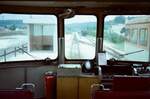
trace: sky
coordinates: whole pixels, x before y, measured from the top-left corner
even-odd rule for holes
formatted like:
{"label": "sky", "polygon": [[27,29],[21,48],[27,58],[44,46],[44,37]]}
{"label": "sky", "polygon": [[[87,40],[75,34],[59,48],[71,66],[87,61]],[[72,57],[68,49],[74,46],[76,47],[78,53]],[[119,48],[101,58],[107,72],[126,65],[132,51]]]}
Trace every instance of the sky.
{"label": "sky", "polygon": [[92,15],[75,15],[75,16],[71,18],[65,19],[65,24],[78,23],[92,22],[96,22],[97,20],[96,16]]}
{"label": "sky", "polygon": [[[43,20],[41,19],[46,20],[46,19],[49,20],[57,21],[57,20],[56,16],[52,15],[40,15],[26,14],[0,14],[0,20],[23,20],[24,21],[30,19],[38,19]],[[75,15],[75,16],[71,18],[65,19],[65,24],[75,23],[79,23],[92,22],[96,22],[97,20],[96,16],[92,15]]]}
{"label": "sky", "polygon": [[105,21],[109,21],[114,19],[115,17],[119,16],[123,16],[127,18],[128,17],[144,17],[142,16],[146,17],[150,15],[109,15],[105,17]]}
{"label": "sky", "polygon": [[[5,14],[0,14],[0,20],[22,20],[24,21],[28,19],[40,19],[41,21],[43,20],[47,20],[45,19],[50,20],[57,21],[57,19],[55,15],[40,15],[26,14],[11,14],[3,13]],[[96,16],[92,15],[75,15],[75,16],[71,18],[65,19],[65,24],[75,23],[79,23],[92,22],[96,22],[97,20]],[[116,17],[121,15],[109,15],[105,17],[105,21],[109,21],[114,19]],[[125,17],[132,16],[139,16],[137,15],[124,15]],[[143,14],[142,16],[144,16]]]}
{"label": "sky", "polygon": [[40,15],[26,14],[0,14],[0,20],[24,20],[22,21],[29,19],[38,19],[42,20],[43,18],[43,20],[48,19],[49,20],[50,19],[56,21],[56,19],[57,21],[56,16],[52,15]]}
{"label": "sky", "polygon": [[113,16],[115,15],[109,15],[105,17],[105,21],[109,21],[114,19],[116,16],[117,15]]}

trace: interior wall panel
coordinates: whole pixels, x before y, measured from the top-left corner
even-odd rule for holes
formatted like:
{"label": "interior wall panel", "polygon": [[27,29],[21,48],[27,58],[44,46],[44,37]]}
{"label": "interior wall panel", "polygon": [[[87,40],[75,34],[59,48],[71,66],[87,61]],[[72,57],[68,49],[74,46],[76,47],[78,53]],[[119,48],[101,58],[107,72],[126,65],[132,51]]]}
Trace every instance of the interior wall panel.
{"label": "interior wall panel", "polygon": [[35,85],[34,93],[34,97],[39,98],[44,97],[45,90],[44,89],[44,78],[45,72],[51,71],[56,72],[57,70],[57,66],[44,66],[46,67],[42,66],[44,67],[40,67],[28,68],[27,71],[27,82],[32,83],[36,84]]}
{"label": "interior wall panel", "polygon": [[0,69],[0,89],[16,89],[14,88],[19,87],[23,82],[24,84],[24,75],[25,77],[24,72],[24,68],[10,68],[6,69]]}

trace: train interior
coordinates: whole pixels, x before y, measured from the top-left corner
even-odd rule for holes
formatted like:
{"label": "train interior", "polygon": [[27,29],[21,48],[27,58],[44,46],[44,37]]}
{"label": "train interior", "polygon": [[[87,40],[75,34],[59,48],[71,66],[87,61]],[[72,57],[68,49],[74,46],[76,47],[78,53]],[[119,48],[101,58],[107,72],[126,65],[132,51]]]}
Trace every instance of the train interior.
{"label": "train interior", "polygon": [[6,0],[1,0],[0,3],[0,99],[112,99],[149,99],[150,97],[150,29],[150,2],[147,0],[72,0],[29,0],[25,1],[13,0],[8,1]]}

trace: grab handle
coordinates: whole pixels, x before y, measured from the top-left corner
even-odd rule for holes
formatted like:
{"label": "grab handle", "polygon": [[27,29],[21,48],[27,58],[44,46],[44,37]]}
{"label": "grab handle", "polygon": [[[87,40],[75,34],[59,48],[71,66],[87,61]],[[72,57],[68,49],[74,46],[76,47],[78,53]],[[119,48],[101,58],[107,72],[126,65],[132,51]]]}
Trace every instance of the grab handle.
{"label": "grab handle", "polygon": [[31,83],[23,83],[21,86],[16,88],[17,89],[25,89],[25,87],[30,86],[34,89],[35,88],[35,84]]}

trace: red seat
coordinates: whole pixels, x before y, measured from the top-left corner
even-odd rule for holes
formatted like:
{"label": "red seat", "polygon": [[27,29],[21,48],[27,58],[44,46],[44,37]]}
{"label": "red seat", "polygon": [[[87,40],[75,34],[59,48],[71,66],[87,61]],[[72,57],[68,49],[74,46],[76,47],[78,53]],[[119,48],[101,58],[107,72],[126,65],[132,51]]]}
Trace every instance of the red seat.
{"label": "red seat", "polygon": [[113,81],[112,89],[108,90],[100,90],[100,89],[93,92],[92,93],[92,99],[150,99],[150,78],[148,77],[131,76],[114,76],[113,80],[112,83]]}
{"label": "red seat", "polygon": [[122,91],[124,92],[120,91],[95,91],[93,98],[94,99],[150,99],[150,92],[148,91],[129,91],[131,92],[127,91]]}
{"label": "red seat", "polygon": [[0,99],[33,99],[33,95],[31,91],[27,90],[0,90]]}
{"label": "red seat", "polygon": [[133,76],[114,76],[112,83],[113,84],[112,87],[113,85],[112,90],[115,91],[150,91],[150,78],[148,77]]}

